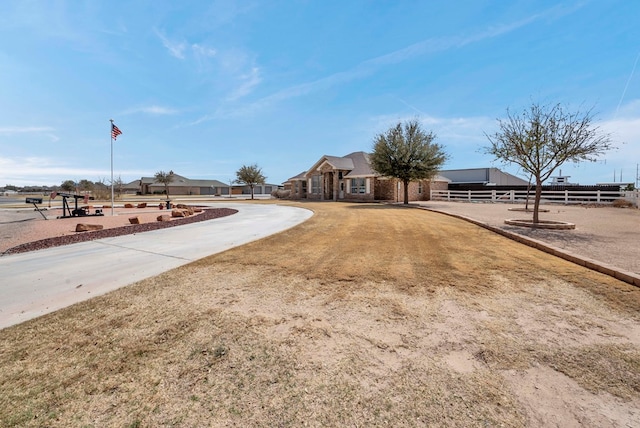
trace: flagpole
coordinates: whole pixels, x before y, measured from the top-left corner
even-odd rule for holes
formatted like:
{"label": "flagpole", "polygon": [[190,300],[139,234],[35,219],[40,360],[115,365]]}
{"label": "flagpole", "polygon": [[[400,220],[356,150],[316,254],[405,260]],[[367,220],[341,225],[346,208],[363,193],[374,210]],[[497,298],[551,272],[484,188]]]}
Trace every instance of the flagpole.
{"label": "flagpole", "polygon": [[113,170],[113,132],[114,120],[110,118],[111,126],[110,130],[111,140],[111,215],[114,216],[114,191]]}

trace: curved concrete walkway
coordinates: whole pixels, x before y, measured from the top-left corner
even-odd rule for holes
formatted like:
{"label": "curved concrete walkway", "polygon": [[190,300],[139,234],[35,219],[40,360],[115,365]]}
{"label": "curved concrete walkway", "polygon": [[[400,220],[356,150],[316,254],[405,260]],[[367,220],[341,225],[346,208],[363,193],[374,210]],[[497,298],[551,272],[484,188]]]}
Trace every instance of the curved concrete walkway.
{"label": "curved concrete walkway", "polygon": [[228,204],[212,204],[212,206],[237,209],[239,213],[226,217],[143,233],[102,239],[26,253],[5,256],[0,258],[0,328],[5,328],[130,284],[213,254],[286,230],[305,221],[314,214],[306,209],[276,205]]}

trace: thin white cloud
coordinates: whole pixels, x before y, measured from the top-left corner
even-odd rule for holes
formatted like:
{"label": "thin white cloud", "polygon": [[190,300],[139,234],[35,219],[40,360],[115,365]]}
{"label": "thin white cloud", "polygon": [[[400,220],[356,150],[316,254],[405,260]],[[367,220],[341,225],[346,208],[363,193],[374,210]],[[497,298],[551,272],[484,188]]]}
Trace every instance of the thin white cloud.
{"label": "thin white cloud", "polygon": [[27,126],[25,127],[0,127],[0,134],[5,135],[23,134],[34,133],[48,133],[55,130],[51,127],[33,126]]}
{"label": "thin white cloud", "polygon": [[191,45],[192,50],[196,56],[197,57],[214,57],[217,53],[216,49],[215,49],[208,47],[196,43]]}
{"label": "thin white cloud", "polygon": [[12,136],[33,134],[46,136],[51,142],[56,142],[60,140],[60,138],[51,132],[56,130],[52,127],[44,126],[34,126],[18,127],[12,126],[14,127],[0,127],[0,135],[5,136]]}
{"label": "thin white cloud", "polygon": [[632,116],[602,121],[604,122],[599,123],[601,130],[610,134],[613,144],[616,148],[604,156],[610,160],[616,160],[617,162],[631,165],[640,163],[640,144],[637,143],[640,141],[640,113],[634,117]]}
{"label": "thin white cloud", "polygon": [[[106,169],[80,168],[75,165],[68,165],[64,161],[52,158],[36,157],[26,157],[8,158],[0,156],[0,182],[2,185],[9,184],[20,186],[35,185],[55,185],[60,183],[65,180],[72,179],[76,180],[87,179],[94,181],[110,176],[110,170]],[[117,175],[139,177],[148,175],[148,171],[130,170],[117,171]]]}
{"label": "thin white cloud", "polygon": [[[418,119],[425,129],[434,132],[437,137],[436,141],[444,146],[446,152],[451,155],[449,167],[463,167],[480,166],[488,164],[505,167],[512,172],[517,173],[517,169],[513,165],[506,167],[484,153],[482,148],[488,146],[488,141],[484,133],[490,134],[496,130],[497,122],[495,118],[484,116],[460,117],[439,117],[426,114],[397,116],[390,115],[378,116],[370,118],[377,132],[382,132],[398,122],[413,119]],[[603,131],[610,134],[615,148],[602,156],[598,165],[611,165],[619,170],[624,170],[627,178],[634,176],[637,166],[640,162],[640,145],[636,143],[640,140],[640,100],[634,100],[623,106],[617,118],[600,121],[593,123]],[[594,166],[587,162],[582,168],[589,168],[594,171]]]}
{"label": "thin white cloud", "polygon": [[196,62],[198,72],[203,73],[209,73],[211,69],[212,58],[217,58],[218,54],[217,50],[211,47],[196,43],[191,45],[190,51],[194,61]]}
{"label": "thin white cloud", "polygon": [[259,68],[253,67],[248,73],[240,76],[241,83],[239,87],[228,97],[228,100],[233,101],[243,97],[251,93],[254,88],[262,81]]}
{"label": "thin white cloud", "polygon": [[168,50],[170,54],[176,58],[183,60],[187,58],[187,54],[191,53],[197,62],[202,66],[202,64],[206,59],[215,57],[218,53],[216,49],[199,43],[195,43],[189,44],[184,41],[177,41],[169,39],[167,36],[158,30],[154,30],[156,34],[161,41],[164,47]]}
{"label": "thin white cloud", "polygon": [[493,26],[483,31],[467,36],[453,36],[427,39],[389,53],[363,61],[351,69],[335,73],[317,80],[289,87],[257,101],[251,109],[244,108],[246,112],[273,103],[287,99],[306,95],[310,93],[324,90],[339,84],[346,83],[372,74],[383,67],[400,63],[416,57],[459,48],[486,40],[502,36],[529,25],[544,18],[555,19],[573,12],[582,6],[580,5],[571,8],[553,7],[542,12],[508,24]]}
{"label": "thin white cloud", "polygon": [[636,99],[630,101],[625,104],[618,107],[614,115],[615,118],[632,118],[640,116],[640,99]]}
{"label": "thin white cloud", "polygon": [[185,59],[185,54],[184,54],[186,47],[187,49],[187,44],[183,42],[177,42],[170,40],[162,33],[158,30],[155,30],[156,35],[159,37],[163,45],[169,52],[173,56],[179,59]]}
{"label": "thin white cloud", "polygon": [[142,113],[152,115],[173,115],[179,113],[179,111],[171,108],[155,105],[148,106],[136,107],[125,110],[122,114],[125,115],[129,115],[133,114]]}
{"label": "thin white cloud", "polygon": [[463,117],[437,117],[423,113],[419,115],[411,115],[397,116],[389,115],[375,116],[369,120],[375,124],[374,126],[377,132],[381,132],[400,122],[405,122],[409,120],[417,119],[426,131],[432,131],[436,134],[438,142],[444,145],[461,147],[466,146],[477,146],[486,142],[486,138],[484,133],[494,128],[496,123],[495,119],[483,116]]}

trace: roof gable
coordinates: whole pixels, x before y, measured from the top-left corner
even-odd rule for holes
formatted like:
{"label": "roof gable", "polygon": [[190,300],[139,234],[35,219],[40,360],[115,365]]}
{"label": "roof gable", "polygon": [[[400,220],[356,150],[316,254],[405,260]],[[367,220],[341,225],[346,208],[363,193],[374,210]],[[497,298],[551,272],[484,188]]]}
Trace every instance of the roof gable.
{"label": "roof gable", "polygon": [[371,168],[369,163],[368,154],[364,152],[360,151],[358,152],[354,152],[342,157],[326,155],[323,156],[303,175],[308,177],[322,170],[322,167],[326,165],[331,167],[331,169],[349,172],[344,176],[351,177],[371,176],[376,175]]}

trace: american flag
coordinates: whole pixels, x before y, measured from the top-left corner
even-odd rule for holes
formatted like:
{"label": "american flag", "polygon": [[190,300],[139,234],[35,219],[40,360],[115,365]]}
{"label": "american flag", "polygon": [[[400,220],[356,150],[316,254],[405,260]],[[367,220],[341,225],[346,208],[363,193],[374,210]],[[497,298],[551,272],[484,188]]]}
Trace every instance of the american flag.
{"label": "american flag", "polygon": [[122,134],[122,132],[116,125],[112,123],[112,126],[111,135],[114,140],[116,140],[118,135]]}

